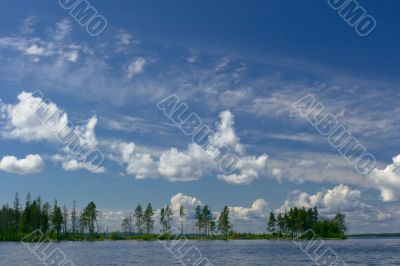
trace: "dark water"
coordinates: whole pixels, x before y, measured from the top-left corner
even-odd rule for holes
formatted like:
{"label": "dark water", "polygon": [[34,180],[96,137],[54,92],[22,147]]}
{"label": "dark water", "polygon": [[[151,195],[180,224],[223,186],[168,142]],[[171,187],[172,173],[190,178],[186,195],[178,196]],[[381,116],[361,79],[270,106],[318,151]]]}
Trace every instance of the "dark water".
{"label": "dark water", "polygon": [[[85,266],[106,265],[182,265],[160,242],[122,241],[90,242],[89,243],[77,242],[52,243],[42,254],[43,245],[36,253],[37,257],[22,243],[0,243],[0,266],[20,266],[43,265],[59,265],[58,262],[63,261],[63,253],[70,260],[69,264],[64,259],[64,265],[79,265]],[[214,265],[317,265],[296,245],[291,241],[190,241],[179,250],[180,241],[173,251],[174,254],[190,250],[183,259],[187,262],[183,265],[191,265],[199,258],[200,251],[204,259],[202,265],[206,265],[206,258]],[[400,265],[400,239],[352,239],[344,241],[326,241],[319,251],[331,249],[348,265]],[[318,265],[330,265],[325,263],[321,260]],[[47,260],[44,254],[49,255],[54,252]],[[36,246],[30,246],[32,250]],[[168,241],[168,245],[173,244]]]}

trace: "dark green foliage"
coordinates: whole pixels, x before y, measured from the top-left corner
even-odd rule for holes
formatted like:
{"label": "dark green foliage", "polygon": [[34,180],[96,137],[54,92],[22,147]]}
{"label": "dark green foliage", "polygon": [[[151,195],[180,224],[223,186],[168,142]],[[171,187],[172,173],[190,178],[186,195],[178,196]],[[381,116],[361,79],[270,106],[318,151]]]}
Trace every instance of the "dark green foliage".
{"label": "dark green foliage", "polygon": [[227,237],[230,229],[231,229],[231,226],[229,216],[229,208],[226,206],[225,206],[219,217],[218,222],[218,228],[222,235],[222,236]]}
{"label": "dark green foliage", "polygon": [[136,207],[134,215],[136,222],[136,227],[139,234],[142,234],[143,232],[143,210],[140,204]]}
{"label": "dark green foliage", "polygon": [[295,207],[290,209],[288,213],[278,213],[276,220],[275,219],[275,213],[270,213],[270,218],[268,224],[268,231],[277,237],[288,237],[293,238],[303,236],[306,238],[313,235],[310,231],[310,235],[305,235],[305,232],[312,230],[316,235],[322,238],[345,238],[346,236],[345,215],[340,213],[337,214],[333,220],[325,219],[320,219],[318,211],[316,207],[308,209]]}
{"label": "dark green foliage", "polygon": [[[32,201],[30,194],[27,195],[24,206],[22,208],[17,192],[12,209],[6,203],[0,210],[0,241],[19,241],[23,238],[32,234],[32,232],[40,230],[43,235],[48,239],[59,240],[97,239],[96,228],[98,211],[94,202],[90,202],[84,209],[79,217],[77,216],[74,202],[73,210],[71,214],[71,223],[68,223],[69,217],[68,209],[65,205],[62,209],[55,200],[53,207],[48,203],[43,203],[41,198],[39,197]],[[75,238],[78,226],[81,226],[81,234],[79,238]]]}
{"label": "dark green foliage", "polygon": [[[56,238],[57,240],[60,236],[61,231],[63,222],[63,217],[61,209],[57,204],[57,201],[55,201],[51,218],[51,220],[53,227],[53,232],[54,230],[56,234]],[[29,232],[28,230],[27,232]]]}
{"label": "dark green foliage", "polygon": [[[274,233],[276,231],[277,221],[275,217],[275,214],[272,212],[270,212],[270,214],[268,224],[267,231],[272,232],[270,233]],[[280,220],[282,220],[281,217]],[[280,213],[279,215],[281,215]]]}
{"label": "dark green foliage", "polygon": [[149,203],[144,213],[143,218],[146,231],[147,234],[151,234],[150,233],[153,229],[155,221],[153,220],[154,212],[152,208],[152,205]]}
{"label": "dark green foliage", "polygon": [[80,217],[80,221],[82,233],[86,232],[89,236],[90,239],[94,237],[96,225],[97,225],[97,219],[98,213],[97,208],[94,202],[92,201],[86,206],[82,212]]}
{"label": "dark green foliage", "polygon": [[215,231],[215,225],[214,218],[212,214],[211,210],[208,205],[205,205],[202,209],[201,206],[197,206],[195,211],[196,211],[195,217],[196,221],[197,234],[199,235],[203,235],[208,236]]}

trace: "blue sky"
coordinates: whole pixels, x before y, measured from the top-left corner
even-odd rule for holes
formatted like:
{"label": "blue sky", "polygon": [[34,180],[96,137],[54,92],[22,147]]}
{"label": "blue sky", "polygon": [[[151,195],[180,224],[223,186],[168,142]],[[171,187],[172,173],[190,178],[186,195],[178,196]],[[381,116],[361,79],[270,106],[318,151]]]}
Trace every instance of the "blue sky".
{"label": "blue sky", "polygon": [[[399,232],[400,167],[398,125],[400,20],[395,12],[400,5],[395,1],[358,1],[377,22],[376,28],[369,36],[361,37],[324,1],[163,1],[93,1],[89,2],[109,21],[106,30],[98,37],[92,37],[56,1],[38,4],[31,1],[1,2],[0,53],[0,183],[0,203],[11,202],[16,192],[41,195],[50,202],[54,199],[69,204],[75,199],[80,207],[93,199],[103,211],[107,223],[118,225],[123,216],[139,203],[152,202],[157,209],[168,203],[176,207],[181,204],[189,209],[199,202],[210,205],[216,211],[230,205],[233,219],[241,231],[261,231],[266,225],[266,212],[296,206],[317,205],[325,217],[341,211],[347,214],[350,232]],[[157,103],[174,93],[212,129],[219,134],[220,141],[238,152],[242,165],[236,176],[225,177],[216,169],[206,163],[201,150],[157,108]],[[361,175],[301,116],[293,110],[292,104],[311,92],[377,159],[377,166],[369,175]],[[50,131],[27,111],[21,100],[35,90],[43,91],[43,99],[49,99],[60,115],[67,114],[69,121],[78,126],[85,142],[104,153],[105,159],[100,172],[93,173],[75,161],[68,149],[57,141]]]}

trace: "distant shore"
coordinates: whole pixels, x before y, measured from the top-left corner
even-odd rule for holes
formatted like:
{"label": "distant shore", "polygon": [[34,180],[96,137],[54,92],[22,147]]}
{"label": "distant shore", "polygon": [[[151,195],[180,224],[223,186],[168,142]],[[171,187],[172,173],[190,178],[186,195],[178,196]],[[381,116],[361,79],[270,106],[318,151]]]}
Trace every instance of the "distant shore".
{"label": "distant shore", "polygon": [[[62,242],[79,242],[102,241],[164,241],[180,239],[200,241],[221,241],[244,240],[263,240],[286,241],[291,241],[298,238],[289,236],[278,236],[270,234],[237,233],[233,233],[227,236],[217,235],[213,235],[205,236],[207,235],[179,234],[145,234],[125,235],[118,232],[113,232],[108,234],[100,234],[93,237],[83,236],[69,236],[57,238],[48,235],[42,236],[33,235],[32,237],[19,240],[3,241],[0,240],[0,242],[41,242],[45,240],[47,241]],[[341,238],[320,238],[326,240],[344,240],[348,237],[343,237]],[[300,239],[312,239],[312,238],[303,237]]]}
{"label": "distant shore", "polygon": [[370,233],[366,234],[355,234],[349,235],[349,238],[400,238],[400,233]]}
{"label": "distant shore", "polygon": [[[57,242],[80,242],[103,241],[150,241],[183,239],[187,240],[204,241],[221,241],[244,240],[263,240],[286,241],[292,241],[297,237],[283,236],[278,237],[271,234],[236,233],[233,233],[225,237],[220,235],[208,235],[210,236],[187,234],[180,235],[156,234],[141,234],[127,235],[117,232],[113,232],[108,234],[99,234],[92,238],[86,236],[64,237],[57,239],[47,236],[46,235],[46,240]],[[369,234],[353,234],[340,238],[320,238],[323,240],[342,240],[358,238],[400,238],[400,233],[377,233]],[[39,242],[43,241],[43,237],[41,238],[35,238],[22,240],[6,241],[0,241],[1,242]],[[301,239],[307,240],[307,238],[303,238]]]}

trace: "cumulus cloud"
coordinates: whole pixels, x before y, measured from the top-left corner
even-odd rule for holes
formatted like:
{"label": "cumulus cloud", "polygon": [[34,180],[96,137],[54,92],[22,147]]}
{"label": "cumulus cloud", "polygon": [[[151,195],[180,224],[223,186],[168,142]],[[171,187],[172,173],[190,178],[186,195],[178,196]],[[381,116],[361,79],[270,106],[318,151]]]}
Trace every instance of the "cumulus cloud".
{"label": "cumulus cloud", "polygon": [[85,168],[96,173],[100,173],[105,171],[105,167],[97,167],[90,162],[85,163],[82,157],[97,149],[98,143],[95,132],[95,128],[98,121],[96,116],[91,117],[85,125],[77,126],[73,126],[68,119],[68,114],[52,102],[41,98],[41,95],[27,92],[21,92],[18,96],[19,103],[13,104],[0,104],[1,123],[0,132],[2,137],[19,140],[27,142],[38,141],[47,141],[57,145],[63,152],[63,154],[54,156],[52,159],[57,162],[61,162],[64,170],[76,170]]}
{"label": "cumulus cloud", "polygon": [[182,193],[178,193],[172,197],[171,200],[171,207],[175,215],[176,214],[177,215],[181,206],[184,208],[186,215],[189,219],[193,219],[195,216],[195,209],[197,206],[201,206],[203,205],[201,201],[195,197],[189,196],[190,195],[185,195]]}
{"label": "cumulus cloud", "polygon": [[127,173],[129,174],[133,174],[138,179],[152,178],[156,178],[160,175],[157,171],[157,164],[149,154],[135,154],[133,158],[132,157],[127,167]]}
{"label": "cumulus cloud", "polygon": [[197,180],[206,173],[208,173],[213,167],[210,162],[208,156],[202,147],[194,143],[190,143],[186,151],[180,152],[175,148],[171,148],[171,149],[163,153],[160,157],[159,166],[159,173],[170,181],[193,181]]}
{"label": "cumulus cloud", "polygon": [[41,156],[37,154],[31,154],[22,159],[19,159],[14,156],[4,156],[0,161],[0,170],[6,171],[7,172],[19,174],[21,175],[34,174],[42,171],[44,165],[43,160]]}
{"label": "cumulus cloud", "polygon": [[44,99],[38,94],[33,94],[29,92],[21,92],[18,96],[19,103],[15,104],[0,104],[0,112],[3,125],[1,129],[1,133],[3,137],[22,140],[23,141],[56,141],[60,135],[67,126],[75,131],[75,133],[79,136],[79,140],[82,145],[87,145],[91,148],[95,148],[97,144],[95,129],[98,120],[96,116],[91,117],[88,121],[86,125],[73,127],[69,123],[68,114],[60,108],[53,102]]}
{"label": "cumulus cloud", "polygon": [[135,152],[136,145],[132,142],[113,142],[111,145],[111,149],[115,152],[117,152],[117,158],[111,155],[111,159],[126,165],[126,174],[134,175],[136,179],[156,178],[159,177],[158,169],[158,165],[156,161],[152,158],[150,154]]}
{"label": "cumulus cloud", "polygon": [[217,130],[210,138],[210,143],[217,148],[224,146],[229,147],[237,153],[239,159],[236,172],[229,175],[218,174],[219,168],[213,163],[211,158],[203,147],[195,143],[190,143],[187,149],[180,151],[176,148],[171,148],[168,150],[161,152],[158,159],[154,159],[148,154],[135,152],[135,143],[116,143],[111,144],[112,150],[117,152],[119,158],[112,158],[127,166],[126,170],[128,174],[133,174],[138,179],[162,177],[172,182],[181,181],[194,181],[199,179],[206,174],[216,174],[219,179],[232,184],[248,184],[266,173],[267,163],[267,155],[255,156],[245,156],[244,148],[234,130],[234,115],[229,111],[224,111],[220,113],[220,121],[217,125]]}
{"label": "cumulus cloud", "polygon": [[212,138],[212,143],[217,147],[221,147],[225,145],[232,148],[236,152],[239,154],[244,154],[244,148],[240,141],[239,137],[237,136],[233,127],[234,125],[234,116],[228,109],[219,113],[220,121],[217,125],[217,130]]}
{"label": "cumulus cloud", "polygon": [[266,173],[267,164],[267,160],[268,156],[264,154],[258,157],[254,156],[244,156],[245,150],[243,146],[240,142],[240,138],[236,134],[234,128],[234,115],[228,110],[227,110],[220,113],[220,121],[217,125],[217,130],[212,139],[212,143],[217,147],[221,147],[225,145],[229,147],[235,151],[239,159],[236,172],[229,175],[218,174],[218,178],[232,184],[250,184],[253,180]]}
{"label": "cumulus cloud", "polygon": [[383,169],[376,168],[369,174],[368,178],[372,183],[372,187],[378,188],[381,192],[381,197],[383,201],[392,201],[400,199],[400,154],[392,158],[393,163],[388,165]]}
{"label": "cumulus cloud", "polygon": [[127,74],[128,78],[132,78],[134,75],[142,73],[144,69],[145,63],[146,65],[146,60],[143,58],[140,57],[134,60],[128,65],[127,70]]}
{"label": "cumulus cloud", "polygon": [[264,199],[257,199],[252,203],[251,207],[229,207],[230,213],[230,217],[234,220],[242,220],[246,221],[251,220],[263,220],[265,219],[269,209],[268,204]]}
{"label": "cumulus cloud", "polygon": [[361,197],[361,191],[356,189],[352,189],[345,185],[341,184],[333,188],[322,191],[312,195],[304,192],[296,191],[291,192],[288,199],[278,211],[282,212],[292,207],[303,207],[310,208],[317,207],[321,213],[328,214],[333,214],[339,211],[351,212],[360,210],[370,207],[360,201]]}
{"label": "cumulus cloud", "polygon": [[240,158],[238,164],[238,173],[234,173],[229,175],[221,175],[223,174],[218,175],[218,178],[232,184],[250,184],[253,180],[266,173],[267,163],[267,158],[269,157],[265,154],[258,157],[254,156],[249,156]]}
{"label": "cumulus cloud", "polygon": [[202,171],[198,168],[193,166],[194,160],[191,156],[187,154],[182,152],[178,152],[177,148],[171,148],[170,150],[163,153],[160,158],[159,167],[159,171],[161,175],[165,176],[168,180],[173,181],[191,181],[196,180],[202,175]]}
{"label": "cumulus cloud", "polygon": [[[238,221],[263,220],[265,219],[269,209],[268,204],[264,199],[258,199],[252,202],[252,206],[248,207],[235,206],[229,207],[230,213],[230,219]],[[204,203],[198,198],[180,193],[178,193],[171,198],[171,206],[173,211],[176,216],[179,212],[179,209],[182,205],[189,219],[194,219],[195,215],[195,210],[197,206],[204,206]],[[220,212],[213,213],[218,216]]]}
{"label": "cumulus cloud", "polygon": [[[8,104],[3,104],[0,109],[4,126],[1,131],[3,137],[15,139],[19,139],[25,141],[39,141],[43,140],[52,141],[56,141],[56,136],[55,132],[68,122],[68,115],[60,109],[57,105],[51,102],[47,102],[39,96],[33,94],[29,92],[21,92],[18,96],[19,101],[16,105]],[[42,106],[41,110],[45,111],[47,114],[52,114],[50,119],[44,123],[36,111],[38,106]]]}
{"label": "cumulus cloud", "polygon": [[54,162],[61,163],[62,168],[66,171],[89,170],[87,171],[98,174],[106,172],[106,168],[102,166],[94,165],[93,163],[89,162],[78,161],[74,156],[66,154],[64,155],[56,154],[51,157],[51,158]]}

